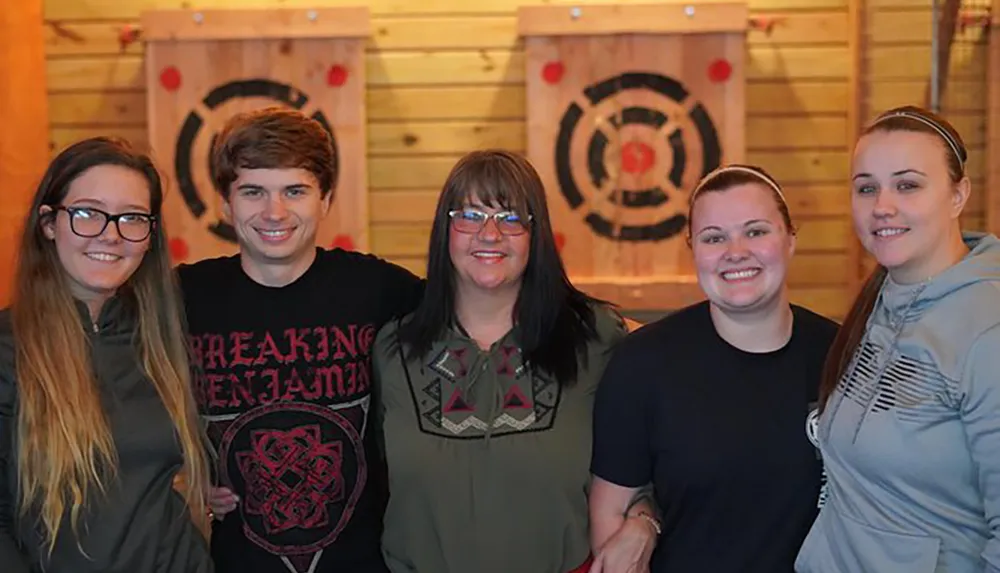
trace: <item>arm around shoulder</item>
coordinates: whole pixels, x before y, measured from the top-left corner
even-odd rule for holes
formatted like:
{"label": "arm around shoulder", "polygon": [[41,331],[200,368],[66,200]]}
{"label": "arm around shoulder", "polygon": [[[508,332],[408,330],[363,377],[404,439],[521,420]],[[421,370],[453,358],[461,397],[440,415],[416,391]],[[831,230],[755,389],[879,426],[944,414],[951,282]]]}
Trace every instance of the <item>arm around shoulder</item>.
{"label": "arm around shoulder", "polygon": [[996,325],[979,336],[971,349],[961,383],[960,415],[965,426],[968,445],[978,473],[978,485],[983,497],[984,512],[990,531],[990,537],[982,554],[987,573],[1000,573],[1000,351],[1000,325]]}

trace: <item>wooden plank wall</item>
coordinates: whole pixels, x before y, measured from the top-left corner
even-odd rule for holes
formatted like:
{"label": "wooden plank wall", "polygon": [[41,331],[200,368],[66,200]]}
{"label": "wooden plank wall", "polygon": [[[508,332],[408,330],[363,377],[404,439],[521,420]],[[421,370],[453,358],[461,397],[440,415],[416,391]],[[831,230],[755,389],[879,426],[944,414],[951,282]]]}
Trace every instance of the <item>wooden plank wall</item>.
{"label": "wooden plank wall", "polygon": [[[866,122],[884,110],[900,105],[911,104],[927,105],[926,95],[932,60],[932,0],[868,0],[868,40],[867,63],[863,81],[868,98],[864,105]],[[973,191],[965,213],[964,224],[968,229],[983,229],[985,225],[985,175],[987,34],[980,23],[971,21],[968,26],[956,33],[952,47],[948,74],[941,103],[941,112],[960,132],[970,153],[968,171],[973,184]],[[962,0],[962,12],[970,16],[985,15],[991,0]]]}
{"label": "wooden plank wall", "polygon": [[[429,225],[438,191],[450,167],[464,151],[489,146],[525,149],[523,44],[516,35],[515,10],[520,0],[367,0],[372,11],[374,35],[367,48],[369,169],[373,252],[423,273]],[[848,219],[848,79],[851,74],[847,0],[750,0],[751,14],[769,19],[773,28],[749,32],[748,138],[749,160],[764,166],[786,185],[799,228],[799,249],[791,276],[794,300],[831,316],[840,316],[849,300],[845,288],[851,273],[847,252],[852,237]],[[312,3],[301,0],[202,0],[45,0],[47,67],[54,149],[95,133],[117,133],[142,143],[146,137],[141,42],[120,50],[117,36],[122,25],[135,23],[141,10],[149,8],[207,7],[302,6]],[[892,24],[892,31],[903,33],[908,27]],[[894,56],[908,62],[910,54],[896,52]],[[339,0],[324,5],[348,4]]]}

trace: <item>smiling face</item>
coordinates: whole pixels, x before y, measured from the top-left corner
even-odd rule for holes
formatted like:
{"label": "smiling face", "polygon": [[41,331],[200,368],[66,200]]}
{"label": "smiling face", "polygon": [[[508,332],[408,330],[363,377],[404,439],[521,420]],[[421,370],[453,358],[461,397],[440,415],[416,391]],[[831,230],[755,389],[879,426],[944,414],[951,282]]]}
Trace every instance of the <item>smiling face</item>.
{"label": "smiling face", "polygon": [[223,206],[226,215],[234,226],[245,266],[258,266],[284,264],[292,265],[314,255],[318,226],[330,208],[331,194],[324,196],[316,179],[309,171],[297,168],[275,169],[240,169]]}
{"label": "smiling face", "polygon": [[693,206],[691,215],[692,247],[699,284],[712,304],[724,310],[735,312],[745,312],[760,309],[784,294],[786,274],[795,246],[795,238],[786,226],[771,189],[762,183],[744,183],[719,191],[707,191],[699,194]]}
{"label": "smiling face", "polygon": [[969,185],[967,177],[956,183],[949,172],[948,153],[944,141],[932,134],[908,131],[875,131],[861,138],[856,146],[853,162],[852,216],[855,230],[862,244],[899,283],[916,282],[934,275],[952,264],[954,235],[960,232],[958,220],[969,194]]}
{"label": "smiling face", "polygon": [[[58,257],[68,278],[73,296],[97,308],[120,288],[137,270],[149,248],[150,240],[148,236],[138,241],[125,240],[119,232],[119,227],[109,222],[98,236],[83,237],[98,232],[103,216],[99,211],[114,215],[125,213],[149,214],[151,197],[148,181],[140,172],[119,165],[98,165],[83,172],[70,183],[67,193],[55,211],[48,205],[41,206],[38,213],[43,216],[43,231],[46,237],[54,242]],[[119,219],[119,224],[126,237],[137,238],[142,236],[141,229],[148,226],[141,215]]]}
{"label": "smiling face", "polygon": [[[474,196],[469,198],[450,220],[449,227],[449,252],[456,275],[456,283],[460,290],[466,288],[493,290],[504,288],[519,289],[529,258],[531,238],[530,228],[516,222],[519,217],[510,209],[486,206]],[[488,216],[481,228],[475,229],[478,225],[471,220],[479,218],[480,213]],[[506,213],[505,222],[498,223],[492,216],[498,213]],[[514,235],[502,231],[520,232]]]}

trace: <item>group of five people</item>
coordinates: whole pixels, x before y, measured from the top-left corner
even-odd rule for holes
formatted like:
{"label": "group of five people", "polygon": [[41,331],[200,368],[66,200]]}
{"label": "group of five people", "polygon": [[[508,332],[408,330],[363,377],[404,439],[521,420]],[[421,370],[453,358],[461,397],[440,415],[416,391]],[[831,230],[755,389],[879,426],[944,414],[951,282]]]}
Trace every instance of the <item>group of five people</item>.
{"label": "group of five people", "polygon": [[878,116],[858,140],[852,160],[851,211],[857,237],[878,263],[841,325],[789,301],[787,274],[796,249],[796,230],[782,186],[760,167],[728,164],[704,177],[690,195],[687,238],[705,300],[638,329],[613,306],[576,289],[563,267],[549,217],[543,183],[527,159],[503,150],[472,151],[455,165],[442,188],[432,222],[425,279],[369,254],[316,247],[317,229],[335,197],[336,161],[329,136],[320,124],[294,111],[272,108],[238,114],[227,124],[212,147],[211,176],[239,242],[239,254],[171,267],[163,221],[163,184],[150,158],[117,139],[93,138],[68,147],[49,164],[25,220],[12,303],[0,316],[0,570],[7,572],[485,573],[850,572],[1000,573],[1000,303],[1000,243],[992,234],[963,232],[958,221],[971,192],[962,138],[942,117],[906,106]]}

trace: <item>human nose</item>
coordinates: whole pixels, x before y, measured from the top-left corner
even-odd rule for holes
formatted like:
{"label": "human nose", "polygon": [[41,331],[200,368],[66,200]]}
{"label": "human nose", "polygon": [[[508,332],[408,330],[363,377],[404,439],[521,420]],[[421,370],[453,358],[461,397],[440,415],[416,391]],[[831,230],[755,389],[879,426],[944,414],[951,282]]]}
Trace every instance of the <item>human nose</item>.
{"label": "human nose", "polygon": [[483,226],[478,234],[478,238],[481,240],[491,242],[497,242],[502,238],[502,234],[499,230],[497,222],[494,217],[487,217],[483,224]]}
{"label": "human nose", "polygon": [[117,225],[117,220],[113,220],[109,218],[106,221],[104,229],[98,237],[99,240],[103,242],[116,243],[122,241],[122,237],[119,229]]}
{"label": "human nose", "polygon": [[893,216],[897,210],[895,203],[895,199],[891,193],[880,192],[876,194],[873,210],[873,216],[876,218],[887,218]]}
{"label": "human nose", "polygon": [[737,236],[730,240],[727,244],[725,255],[726,260],[737,261],[747,258],[748,254],[748,249],[746,243],[742,237]]}
{"label": "human nose", "polygon": [[263,214],[264,218],[271,220],[280,220],[286,217],[288,213],[288,211],[283,198],[280,194],[269,197]]}

